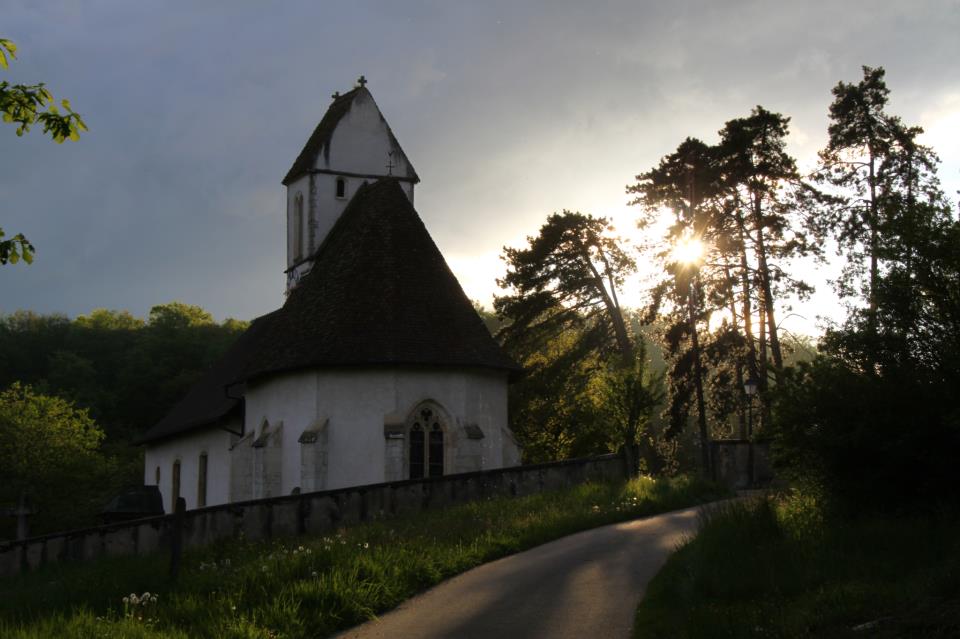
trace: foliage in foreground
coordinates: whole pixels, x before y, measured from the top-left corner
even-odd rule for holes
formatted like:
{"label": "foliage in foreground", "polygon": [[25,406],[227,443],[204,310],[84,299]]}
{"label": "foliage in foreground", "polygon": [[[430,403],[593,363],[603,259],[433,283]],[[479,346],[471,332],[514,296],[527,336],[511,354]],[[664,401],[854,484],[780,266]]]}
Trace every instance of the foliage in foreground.
{"label": "foliage in foreground", "polygon": [[[321,637],[367,620],[439,581],[486,562],[586,528],[666,511],[725,496],[716,486],[687,478],[653,480],[642,478],[626,483],[582,485],[569,490],[517,498],[504,498],[467,504],[445,510],[367,523],[326,537],[255,543],[236,540],[185,555],[179,582],[175,586],[166,579],[166,556],[101,561],[90,565],[51,567],[0,585],[0,635],[6,638],[73,637]],[[145,614],[122,603],[125,595],[148,592],[158,599]]]}
{"label": "foliage in foreground", "polygon": [[[79,140],[79,132],[88,130],[80,116],[72,110],[69,101],[62,100],[57,104],[52,94],[43,83],[31,84],[12,84],[5,80],[0,80],[0,121],[16,125],[16,135],[21,136],[34,125],[42,126],[43,134],[48,135],[58,144],[68,140]],[[0,227],[0,264],[15,263],[22,259],[29,264],[33,260],[34,247],[21,232],[6,240],[2,239],[6,234]],[[8,70],[10,60],[16,58],[17,47],[12,41],[0,37],[0,69]]]}
{"label": "foliage in foreground", "polygon": [[733,504],[705,518],[699,534],[672,557],[650,585],[637,613],[634,637],[684,639],[726,637],[804,638],[823,637],[954,637],[960,635],[960,521],[956,516],[935,518],[861,519],[853,520],[828,517],[813,499],[795,494],[785,499]]}
{"label": "foliage in foreground", "polygon": [[[0,503],[17,503],[23,495],[30,503],[44,505],[30,522],[34,530],[49,529],[57,524],[80,525],[86,521],[86,516],[100,508],[104,489],[116,491],[120,488],[114,480],[118,465],[117,460],[102,453],[100,447],[104,434],[85,409],[80,409],[67,400],[38,393],[28,386],[15,383],[7,389],[0,391]],[[0,535],[11,532],[15,524],[12,517],[0,522]]]}

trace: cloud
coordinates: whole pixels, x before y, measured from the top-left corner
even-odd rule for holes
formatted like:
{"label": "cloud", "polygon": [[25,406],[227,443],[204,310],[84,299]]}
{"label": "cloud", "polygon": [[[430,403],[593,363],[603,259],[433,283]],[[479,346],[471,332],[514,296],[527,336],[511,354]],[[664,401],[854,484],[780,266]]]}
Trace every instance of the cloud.
{"label": "cloud", "polygon": [[[58,96],[69,97],[92,127],[80,144],[55,146],[35,132],[21,140],[0,126],[0,188],[3,229],[24,232],[38,244],[37,264],[0,269],[3,311],[25,308],[78,314],[103,305],[145,314],[150,305],[178,297],[204,306],[219,316],[250,317],[281,304],[284,260],[283,176],[337,90],[345,90],[362,73],[421,177],[416,207],[470,292],[483,289],[501,248],[535,232],[548,213],[568,207],[601,214],[625,208],[624,186],[690,134],[712,142],[723,122],[760,104],[793,117],[792,152],[810,158],[824,141],[831,86],[859,78],[861,64],[886,66],[895,111],[945,140],[955,131],[960,12],[946,3],[627,2],[345,3],[341,4],[240,2],[169,6],[102,0],[86,3],[20,3],[4,8],[5,35],[21,44],[21,56],[9,78],[46,81]],[[943,152],[947,167],[958,167],[951,141]]]}

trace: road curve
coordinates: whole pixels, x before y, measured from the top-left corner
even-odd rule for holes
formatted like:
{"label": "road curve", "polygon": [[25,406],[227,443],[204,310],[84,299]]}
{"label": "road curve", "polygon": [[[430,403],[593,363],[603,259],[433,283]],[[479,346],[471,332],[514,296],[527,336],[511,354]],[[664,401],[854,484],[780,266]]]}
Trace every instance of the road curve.
{"label": "road curve", "polygon": [[681,541],[696,532],[699,508],[689,508],[656,516],[584,531],[478,567],[453,578],[409,600],[379,618],[338,635],[338,639],[580,639],[599,637],[604,639],[629,638],[635,609],[648,583]]}

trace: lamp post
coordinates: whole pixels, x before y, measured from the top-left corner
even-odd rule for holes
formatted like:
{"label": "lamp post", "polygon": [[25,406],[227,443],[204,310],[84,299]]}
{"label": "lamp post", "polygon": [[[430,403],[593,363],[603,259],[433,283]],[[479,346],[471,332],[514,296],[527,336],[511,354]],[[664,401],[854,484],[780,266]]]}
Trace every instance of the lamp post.
{"label": "lamp post", "polygon": [[748,407],[748,482],[752,488],[754,481],[754,461],[753,438],[752,410],[753,396],[757,393],[759,386],[759,382],[752,374],[744,383],[743,388],[747,397]]}

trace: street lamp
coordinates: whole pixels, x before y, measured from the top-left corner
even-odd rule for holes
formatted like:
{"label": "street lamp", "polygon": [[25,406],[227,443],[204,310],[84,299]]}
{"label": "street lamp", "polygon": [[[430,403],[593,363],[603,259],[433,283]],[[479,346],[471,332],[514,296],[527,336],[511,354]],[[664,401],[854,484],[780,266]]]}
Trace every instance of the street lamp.
{"label": "street lamp", "polygon": [[759,383],[757,379],[751,375],[743,384],[744,391],[747,397],[748,407],[748,480],[751,488],[754,482],[754,461],[753,438],[752,411],[753,397],[757,392],[759,388]]}

